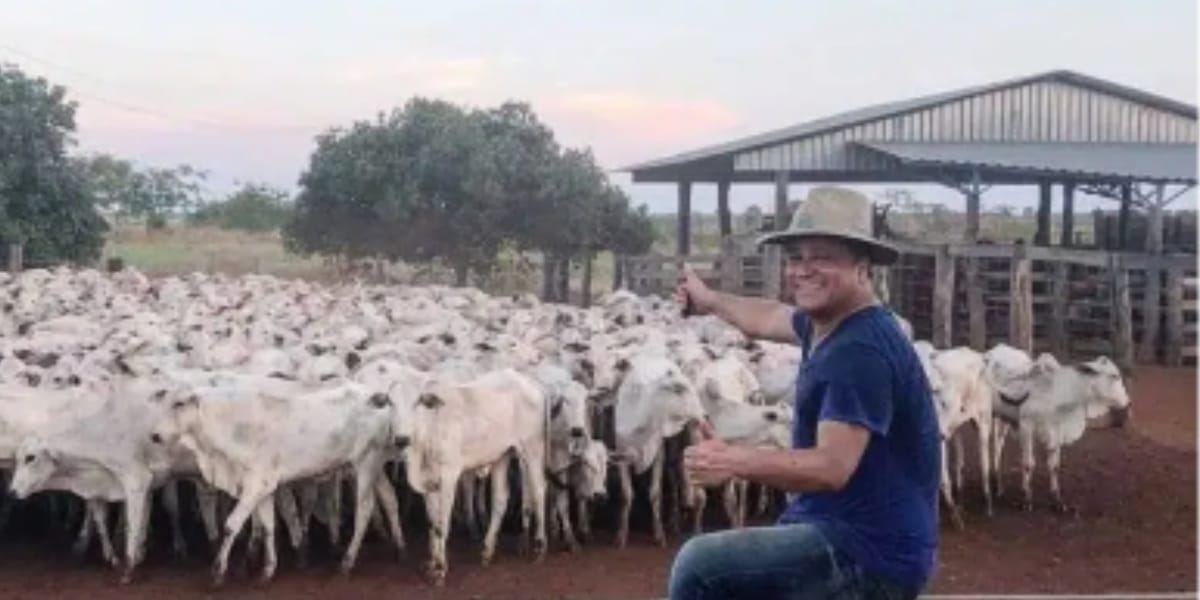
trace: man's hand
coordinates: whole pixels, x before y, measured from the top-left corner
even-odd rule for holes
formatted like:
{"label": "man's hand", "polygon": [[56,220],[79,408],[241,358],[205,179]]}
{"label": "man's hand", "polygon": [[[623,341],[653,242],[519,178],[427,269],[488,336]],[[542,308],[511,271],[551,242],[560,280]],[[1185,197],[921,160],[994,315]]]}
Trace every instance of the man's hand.
{"label": "man's hand", "polygon": [[711,425],[706,422],[701,422],[700,428],[703,441],[686,448],[684,455],[684,467],[693,484],[706,487],[720,485],[735,476],[744,460],[747,449],[730,445],[716,437]]}
{"label": "man's hand", "polygon": [[690,312],[686,312],[687,316],[710,314],[715,294],[694,272],[689,265],[685,263],[675,291],[675,300],[682,311],[688,311],[690,302]]}

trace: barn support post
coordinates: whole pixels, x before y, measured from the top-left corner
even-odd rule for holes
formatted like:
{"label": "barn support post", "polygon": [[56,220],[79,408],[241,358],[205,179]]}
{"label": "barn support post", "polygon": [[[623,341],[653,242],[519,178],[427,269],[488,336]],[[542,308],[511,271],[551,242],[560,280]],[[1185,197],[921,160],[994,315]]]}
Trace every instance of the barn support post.
{"label": "barn support post", "polygon": [[964,190],[966,197],[966,206],[967,210],[966,221],[966,225],[964,236],[965,242],[973,244],[978,240],[980,228],[981,192],[980,176],[978,170],[972,171],[972,179],[970,183]]}
{"label": "barn support post", "polygon": [[774,230],[786,230],[789,224],[786,219],[789,185],[788,172],[784,170],[776,172],[775,179],[774,204]]}
{"label": "barn support post", "polygon": [[1118,253],[1111,253],[1109,257],[1109,269],[1110,287],[1112,291],[1112,304],[1111,309],[1113,324],[1114,339],[1113,347],[1114,355],[1113,360],[1121,367],[1127,369],[1133,366],[1133,353],[1132,314],[1129,285],[1129,276],[1122,259]]}
{"label": "barn support post", "polygon": [[1127,248],[1130,222],[1130,214],[1132,202],[1132,183],[1126,183],[1121,186],[1121,195],[1117,229],[1118,229],[1117,236],[1118,242],[1117,249],[1124,252]]}
{"label": "barn support post", "polygon": [[1069,344],[1067,327],[1068,307],[1070,296],[1070,263],[1063,261],[1055,261],[1054,266],[1054,273],[1052,307],[1052,318],[1050,322],[1051,351],[1055,356],[1068,356]]}
{"label": "barn support post", "polygon": [[717,207],[720,237],[724,239],[728,237],[732,234],[732,225],[731,214],[729,204],[730,181],[725,180],[717,182]]}
{"label": "barn support post", "polygon": [[1010,344],[1032,355],[1034,350],[1033,341],[1033,327],[1031,261],[1026,246],[1022,243],[1014,244],[1010,270],[1010,295],[1009,332]]}
{"label": "barn support post", "polygon": [[935,254],[935,280],[933,297],[932,334],[932,342],[935,347],[940,349],[952,347],[953,343],[953,301],[955,285],[955,260],[951,253],[948,245],[943,244],[937,247]]}
{"label": "barn support post", "polygon": [[1043,181],[1039,183],[1039,200],[1036,219],[1036,231],[1034,236],[1033,245],[1042,247],[1050,245],[1051,233],[1051,183],[1048,181]]}
{"label": "barn support post", "polygon": [[1075,182],[1068,182],[1063,185],[1062,192],[1062,228],[1060,241],[1060,245],[1064,247],[1071,247],[1074,243],[1074,198]]}
{"label": "barn support post", "polygon": [[614,273],[612,287],[612,291],[617,291],[621,289],[624,283],[625,269],[625,259],[623,255],[619,254],[613,254],[613,271]]}
{"label": "barn support post", "polygon": [[678,186],[677,238],[677,256],[686,256],[690,254],[691,238],[691,181],[679,181]]}
{"label": "barn support post", "polygon": [[1184,315],[1184,289],[1183,285],[1184,273],[1181,267],[1170,267],[1167,272],[1167,303],[1166,326],[1166,366],[1177,367],[1182,365],[1182,361]]}
{"label": "barn support post", "polygon": [[974,349],[981,352],[986,350],[986,306],[984,302],[982,282],[980,277],[981,259],[971,254],[967,260],[966,284],[968,300],[968,327],[969,345]]}

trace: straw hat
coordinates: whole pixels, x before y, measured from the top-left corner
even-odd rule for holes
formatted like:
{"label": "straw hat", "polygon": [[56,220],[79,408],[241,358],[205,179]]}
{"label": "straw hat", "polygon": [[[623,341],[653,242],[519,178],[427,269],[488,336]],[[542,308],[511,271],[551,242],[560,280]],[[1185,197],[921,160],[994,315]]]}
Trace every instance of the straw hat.
{"label": "straw hat", "polygon": [[872,262],[878,265],[891,265],[899,256],[899,250],[891,244],[876,238],[872,234],[873,216],[870,203],[865,196],[855,191],[836,187],[819,187],[811,190],[807,198],[796,210],[787,229],[762,236],[758,240],[758,244],[784,244],[806,237],[835,237],[855,241],[863,244],[869,249]]}

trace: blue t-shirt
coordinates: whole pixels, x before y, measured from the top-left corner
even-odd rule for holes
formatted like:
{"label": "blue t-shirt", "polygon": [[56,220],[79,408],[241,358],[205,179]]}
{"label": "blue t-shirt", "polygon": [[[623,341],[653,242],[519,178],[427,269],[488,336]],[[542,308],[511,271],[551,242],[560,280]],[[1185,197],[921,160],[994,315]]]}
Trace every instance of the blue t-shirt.
{"label": "blue t-shirt", "polygon": [[902,583],[923,587],[932,574],[938,543],[938,499],[941,453],[938,427],[925,374],[911,344],[888,309],[873,305],[848,317],[812,351],[810,320],[798,310],[793,317],[793,326],[801,342],[806,359],[800,368],[796,391],[793,448],[815,447],[819,420],[830,420],[860,425],[872,432],[859,466],[840,492],[806,493],[794,497],[778,521],[782,523],[810,523],[818,527],[833,545],[859,563],[867,572]]}

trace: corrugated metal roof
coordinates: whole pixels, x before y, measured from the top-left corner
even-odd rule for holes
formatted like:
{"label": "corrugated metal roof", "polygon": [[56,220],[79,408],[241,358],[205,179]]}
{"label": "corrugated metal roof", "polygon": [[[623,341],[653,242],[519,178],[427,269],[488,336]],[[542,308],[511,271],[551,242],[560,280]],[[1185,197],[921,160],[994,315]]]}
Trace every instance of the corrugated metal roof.
{"label": "corrugated metal roof", "polygon": [[1158,109],[1178,114],[1193,119],[1197,119],[1197,107],[1126,86],[1067,70],[1057,70],[1044,73],[905,100],[870,106],[776,130],[621,168],[620,171],[633,171],[675,165],[742,152],[831,130],[849,127],[892,115],[905,113],[981,94],[1040,81],[1054,81],[1093,89]]}
{"label": "corrugated metal roof", "polygon": [[854,144],[887,154],[907,165],[952,165],[1027,172],[1060,173],[1099,178],[1127,178],[1145,181],[1180,182],[1197,183],[1197,146],[1192,144],[1082,143],[935,143],[854,142]]}

